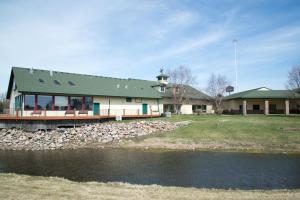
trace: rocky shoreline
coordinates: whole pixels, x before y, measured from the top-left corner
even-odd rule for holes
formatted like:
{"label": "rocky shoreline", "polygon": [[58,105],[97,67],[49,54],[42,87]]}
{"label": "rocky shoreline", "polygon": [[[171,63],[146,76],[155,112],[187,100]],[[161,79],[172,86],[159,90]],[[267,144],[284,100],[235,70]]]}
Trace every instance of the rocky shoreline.
{"label": "rocky shoreline", "polygon": [[156,121],[137,121],[126,123],[102,123],[73,128],[60,128],[49,131],[44,131],[28,132],[18,129],[2,129],[0,132],[0,149],[5,150],[45,150],[68,149],[96,146],[102,146],[105,144],[115,142],[119,142],[124,139],[147,135],[157,132],[165,132],[174,130],[179,127],[190,123],[189,121],[179,122],[170,122],[158,120]]}

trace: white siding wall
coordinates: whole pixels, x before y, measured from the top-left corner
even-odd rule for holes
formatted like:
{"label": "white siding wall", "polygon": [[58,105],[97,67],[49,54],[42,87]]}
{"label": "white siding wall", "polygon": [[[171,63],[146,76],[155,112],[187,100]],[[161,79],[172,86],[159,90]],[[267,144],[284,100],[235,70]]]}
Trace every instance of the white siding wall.
{"label": "white siding wall", "polygon": [[213,105],[211,104],[209,105],[207,105],[206,109],[206,113],[210,114],[214,114]]}
{"label": "white siding wall", "polygon": [[185,104],[181,106],[181,114],[193,114],[192,105],[187,105]]}
{"label": "white siding wall", "polygon": [[126,98],[124,97],[94,97],[94,102],[99,103],[100,103],[100,114],[103,115],[107,115],[108,113],[108,109],[110,109],[110,114],[113,115],[123,115],[124,110],[125,108],[125,115],[136,115],[140,114],[141,116],[143,109],[143,104],[148,104],[148,107],[147,112],[150,116],[151,112],[151,108],[152,110],[152,114],[158,114],[162,113],[163,108],[162,104],[157,105],[157,99],[148,99],[142,98],[141,100],[143,101],[139,102],[136,101],[141,99],[139,98],[132,98],[132,102],[126,102]]}

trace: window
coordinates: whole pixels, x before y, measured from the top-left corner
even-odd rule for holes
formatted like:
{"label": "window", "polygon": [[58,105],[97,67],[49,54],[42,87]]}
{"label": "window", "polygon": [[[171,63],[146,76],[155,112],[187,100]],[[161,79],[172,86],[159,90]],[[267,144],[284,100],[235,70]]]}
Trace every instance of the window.
{"label": "window", "polygon": [[253,105],[253,111],[259,111],[260,109],[260,105]]}
{"label": "window", "polygon": [[54,80],[54,84],[57,85],[61,85],[61,84],[58,80]]}
{"label": "window", "polygon": [[22,96],[20,95],[16,97],[15,98],[15,110],[23,108],[22,107]]}
{"label": "window", "polygon": [[24,109],[27,110],[34,110],[35,104],[35,95],[25,95],[25,104]]}
{"label": "window", "polygon": [[37,109],[40,110],[44,110],[44,109],[48,110],[52,110],[52,96],[38,95],[37,98],[38,96],[37,105]]}
{"label": "window", "polygon": [[158,80],[162,80],[162,77],[158,77]]}
{"label": "window", "polygon": [[126,98],[126,102],[132,102],[132,98],[128,97]]}
{"label": "window", "polygon": [[68,97],[64,96],[55,96],[55,110],[68,110]]}
{"label": "window", "polygon": [[45,83],[45,81],[43,79],[39,78],[39,82],[41,83]]}
{"label": "window", "polygon": [[72,81],[68,81],[69,85],[71,86],[75,86],[75,85]]}
{"label": "window", "polygon": [[202,106],[202,110],[206,110],[207,109],[206,105],[202,105],[201,108]]}
{"label": "window", "polygon": [[161,92],[165,92],[165,87],[163,86],[161,86],[160,89]]}
{"label": "window", "polygon": [[92,97],[85,97],[85,109],[88,110],[92,110],[93,108],[93,101]]}
{"label": "window", "polygon": [[70,109],[73,110],[73,109],[80,110],[82,109],[83,99],[83,97],[70,97]]}

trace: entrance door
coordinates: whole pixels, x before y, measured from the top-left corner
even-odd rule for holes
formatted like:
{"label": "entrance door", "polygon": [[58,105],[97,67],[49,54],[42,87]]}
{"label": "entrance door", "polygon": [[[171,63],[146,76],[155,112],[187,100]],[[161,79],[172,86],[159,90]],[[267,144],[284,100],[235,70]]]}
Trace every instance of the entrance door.
{"label": "entrance door", "polygon": [[143,114],[146,115],[147,115],[148,108],[148,104],[143,104]]}
{"label": "entrance door", "polygon": [[99,115],[100,113],[100,104],[98,103],[93,103],[93,111],[94,115]]}

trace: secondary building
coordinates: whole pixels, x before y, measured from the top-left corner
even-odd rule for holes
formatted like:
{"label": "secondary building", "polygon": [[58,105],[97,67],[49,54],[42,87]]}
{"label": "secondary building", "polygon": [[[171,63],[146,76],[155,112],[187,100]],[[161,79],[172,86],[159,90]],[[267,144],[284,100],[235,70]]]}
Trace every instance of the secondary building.
{"label": "secondary building", "polygon": [[264,87],[260,87],[262,88],[258,88],[241,92],[236,93],[225,97],[223,106],[224,106],[223,114],[241,114],[245,115],[250,114],[287,114],[285,115],[292,114],[300,114],[300,93],[296,90],[290,91],[292,90],[274,90]]}
{"label": "secondary building", "polygon": [[[176,85],[168,82],[168,75],[161,73],[157,78],[158,82],[152,86],[160,92],[162,98],[161,103],[163,104],[163,108],[164,112],[168,112],[175,113],[175,107],[179,108],[179,114],[192,114],[197,112],[206,113],[210,114],[214,112],[212,98],[200,91],[194,88],[189,85],[183,85],[182,87],[184,91],[180,97],[178,89],[180,89]],[[176,101],[177,98],[182,98],[182,101]]]}
{"label": "secondary building", "polygon": [[[166,111],[169,111],[168,106],[172,104],[172,84],[168,84],[167,78],[162,74],[157,77],[157,81],[151,81],[135,79],[123,79],[99,76],[60,72],[54,71],[26,68],[13,67],[11,73],[8,88],[7,97],[10,101],[9,114],[20,116],[99,116],[112,116],[116,115],[131,116],[150,115],[148,116],[159,115]],[[187,88],[187,96],[189,96],[181,106],[182,114],[191,114],[194,108],[199,106],[208,112],[212,112],[212,105],[208,96],[189,86]]]}

